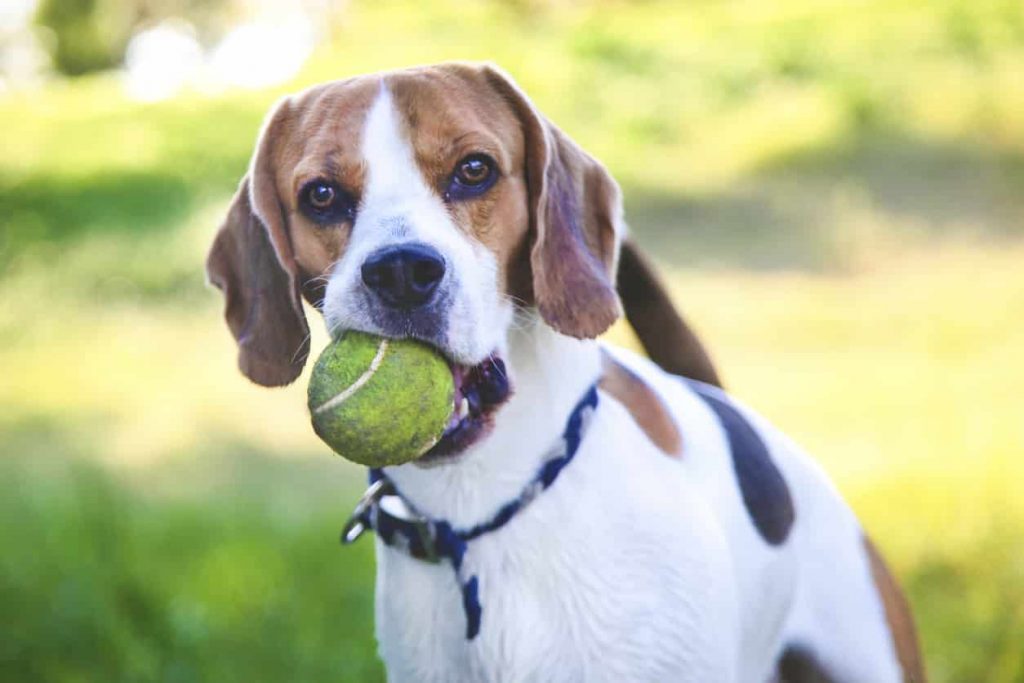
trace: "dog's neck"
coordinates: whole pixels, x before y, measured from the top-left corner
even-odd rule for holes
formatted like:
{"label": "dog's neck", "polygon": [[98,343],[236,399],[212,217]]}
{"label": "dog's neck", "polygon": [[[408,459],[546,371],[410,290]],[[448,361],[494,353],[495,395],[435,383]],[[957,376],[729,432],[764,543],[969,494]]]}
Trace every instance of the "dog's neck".
{"label": "dog's neck", "polygon": [[434,518],[446,520],[457,528],[466,528],[487,520],[504,504],[517,496],[534,477],[564,429],[569,413],[600,374],[600,352],[597,342],[576,340],[559,334],[533,316],[518,321],[509,334],[508,348],[505,354],[514,392],[511,398],[497,413],[491,434],[450,462],[425,468],[412,464],[387,469],[388,474],[405,497],[421,512]]}

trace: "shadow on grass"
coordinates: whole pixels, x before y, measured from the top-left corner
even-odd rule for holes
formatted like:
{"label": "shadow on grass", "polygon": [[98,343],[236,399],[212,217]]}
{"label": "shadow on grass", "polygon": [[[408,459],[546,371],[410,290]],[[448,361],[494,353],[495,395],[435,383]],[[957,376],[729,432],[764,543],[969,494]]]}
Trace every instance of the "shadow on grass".
{"label": "shadow on grass", "polygon": [[883,131],[873,136],[845,141],[832,149],[816,149],[777,159],[761,171],[762,175],[784,177],[792,182],[809,183],[808,190],[813,197],[816,182],[827,184],[849,182],[862,190],[880,210],[892,215],[906,217],[938,231],[957,230],[969,226],[986,236],[997,237],[1024,234],[1024,200],[1020,192],[1024,182],[1024,153],[992,147],[982,142],[929,140]]}
{"label": "shadow on grass", "polygon": [[157,172],[130,172],[124,171],[81,178],[34,176],[12,181],[0,181],[0,215],[5,216],[6,229],[0,247],[0,255],[13,254],[30,245],[42,242],[67,242],[82,235],[106,232],[142,233],[160,231],[183,221],[195,207],[199,192],[193,180],[181,175]]}
{"label": "shadow on grass", "polygon": [[625,188],[627,219],[636,238],[661,260],[682,265],[720,265],[761,270],[782,269],[827,270],[855,266],[893,241],[960,235],[988,240],[999,240],[1024,234],[1024,199],[1019,192],[1024,183],[1024,156],[966,143],[936,143],[893,134],[878,134],[774,161],[720,193],[700,196],[652,192],[642,187]]}

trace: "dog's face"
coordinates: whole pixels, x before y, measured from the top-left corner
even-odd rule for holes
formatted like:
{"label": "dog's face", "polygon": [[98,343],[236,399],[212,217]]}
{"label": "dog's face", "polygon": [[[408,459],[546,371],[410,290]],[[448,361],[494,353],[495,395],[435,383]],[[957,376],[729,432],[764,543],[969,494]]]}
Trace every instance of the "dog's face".
{"label": "dog's face", "polygon": [[[458,363],[474,366],[499,347],[514,310],[509,296],[523,296],[523,254],[529,222],[524,168],[525,144],[517,119],[503,103],[474,92],[465,82],[432,72],[396,75],[387,79],[367,78],[327,87],[324,122],[313,130],[294,131],[282,147],[295,150],[295,156],[277,166],[279,186],[290,191],[289,222],[298,265],[304,272],[327,275],[322,311],[330,330],[357,329],[393,337],[413,336],[433,344]],[[313,204],[320,193],[333,198],[335,205],[322,211]],[[337,123],[345,118],[347,130],[339,131]],[[311,135],[303,144],[294,138]]]}
{"label": "dog's face", "polygon": [[501,357],[516,313],[534,310],[557,331],[577,337],[595,337],[620,315],[613,279],[621,223],[618,187],[604,169],[546,121],[507,77],[491,66],[452,64],[355,78],[321,86],[282,101],[268,117],[249,171],[209,256],[209,279],[225,292],[227,320],[240,345],[240,369],[254,381],[267,385],[287,384],[299,374],[308,353],[308,333],[300,302],[300,294],[321,311],[332,335],[352,328],[393,338],[414,337],[435,346],[450,360],[459,390],[456,419],[446,450],[460,450],[477,438],[508,391],[486,384],[504,376]]}

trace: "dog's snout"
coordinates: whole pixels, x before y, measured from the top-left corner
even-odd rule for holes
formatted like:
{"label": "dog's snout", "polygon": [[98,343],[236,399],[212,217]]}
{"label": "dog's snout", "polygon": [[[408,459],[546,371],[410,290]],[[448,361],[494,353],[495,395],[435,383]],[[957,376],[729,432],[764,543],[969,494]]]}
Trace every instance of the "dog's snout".
{"label": "dog's snout", "polygon": [[398,308],[412,308],[424,305],[431,299],[445,273],[445,261],[435,249],[423,244],[408,244],[381,249],[368,256],[361,268],[362,281],[387,305]]}

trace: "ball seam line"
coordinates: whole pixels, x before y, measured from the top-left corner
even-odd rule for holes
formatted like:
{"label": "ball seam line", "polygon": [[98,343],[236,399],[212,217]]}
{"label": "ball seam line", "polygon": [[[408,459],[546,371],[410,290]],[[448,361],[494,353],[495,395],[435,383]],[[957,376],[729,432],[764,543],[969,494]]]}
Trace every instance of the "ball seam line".
{"label": "ball seam line", "polygon": [[351,385],[341,392],[313,410],[314,414],[318,414],[336,407],[348,399],[370,380],[377,371],[382,363],[387,351],[389,343],[388,339],[382,339],[375,355],[366,371]]}

